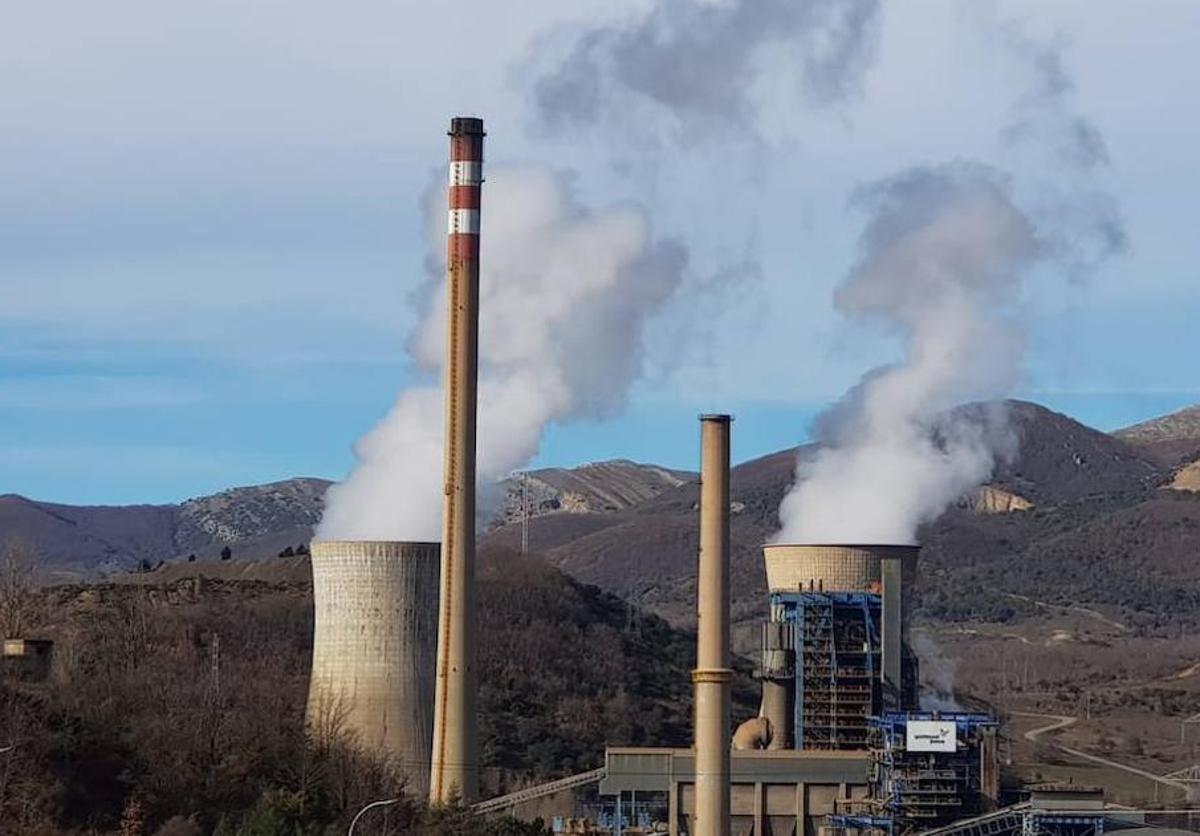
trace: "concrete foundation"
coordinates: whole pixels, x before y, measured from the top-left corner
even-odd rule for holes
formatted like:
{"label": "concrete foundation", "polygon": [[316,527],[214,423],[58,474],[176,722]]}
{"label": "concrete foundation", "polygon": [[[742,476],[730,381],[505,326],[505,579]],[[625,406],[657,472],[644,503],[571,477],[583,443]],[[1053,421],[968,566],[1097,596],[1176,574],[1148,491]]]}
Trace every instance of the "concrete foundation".
{"label": "concrete foundation", "polygon": [[[733,753],[731,769],[730,832],[736,836],[816,836],[837,802],[867,797],[868,752],[747,751]],[[670,836],[696,833],[694,815],[696,809],[695,756],[691,749],[613,748],[606,749],[606,775],[599,785],[601,795],[614,795],[620,792],[664,792],[668,795]]]}

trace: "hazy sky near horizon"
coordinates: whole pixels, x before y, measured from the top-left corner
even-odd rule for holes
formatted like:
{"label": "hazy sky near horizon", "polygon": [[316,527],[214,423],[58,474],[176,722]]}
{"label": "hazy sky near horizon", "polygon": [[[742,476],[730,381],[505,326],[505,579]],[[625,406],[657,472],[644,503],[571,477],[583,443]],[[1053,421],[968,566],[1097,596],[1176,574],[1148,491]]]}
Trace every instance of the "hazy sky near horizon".
{"label": "hazy sky near horizon", "polygon": [[112,0],[105,3],[11,4],[0,18],[0,491],[70,502],[171,501],[233,485],[304,475],[340,478],[350,468],[350,447],[414,376],[403,349],[416,319],[413,296],[425,277],[421,198],[445,157],[447,119],[462,113],[486,118],[489,161],[539,161],[574,171],[579,198],[592,208],[637,202],[651,213],[657,234],[680,238],[691,249],[693,281],[651,326],[645,375],[620,418],[551,430],[538,462],[557,465],[620,455],[692,467],[698,411],[734,411],[739,460],[801,440],[812,415],[871,368],[894,357],[896,344],[843,321],[832,306],[832,290],[853,263],[863,219],[847,202],[857,186],[915,165],[969,157],[995,163],[1036,185],[1040,174],[1002,140],[1014,106],[1029,87],[1028,69],[990,37],[980,15],[1009,22],[1059,50],[1075,88],[1070,105],[1098,126],[1111,160],[1099,183],[1118,200],[1129,248],[1082,282],[1044,272],[1029,284],[1021,304],[1032,330],[1023,392],[1107,430],[1200,399],[1200,237],[1198,224],[1200,100],[1195,94],[1200,5],[1189,0],[1106,3],[1083,0],[941,1],[883,5],[876,45],[859,86],[833,105],[815,105],[788,78],[786,44],[756,57],[768,70],[753,93],[756,121],[662,155],[637,143],[615,148],[612,134],[551,136],[537,123],[530,103],[536,76],[579,27],[638,16],[652,0],[498,3],[361,2],[336,6],[307,0],[215,0],[206,3]]}

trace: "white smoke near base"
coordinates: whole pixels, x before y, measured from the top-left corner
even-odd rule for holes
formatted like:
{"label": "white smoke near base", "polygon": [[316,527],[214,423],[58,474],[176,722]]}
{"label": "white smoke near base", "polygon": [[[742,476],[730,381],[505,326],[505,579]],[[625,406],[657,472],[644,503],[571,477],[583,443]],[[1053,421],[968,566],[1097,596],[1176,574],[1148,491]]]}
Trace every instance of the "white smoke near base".
{"label": "white smoke near base", "polygon": [[[569,175],[539,167],[491,166],[485,188],[480,283],[480,322],[477,477],[481,486],[492,484],[536,456],[545,427],[551,422],[603,417],[623,408],[629,387],[642,370],[645,322],[672,296],[682,279],[687,253],[677,243],[654,239],[647,214],[634,206],[590,212],[572,194]],[[347,479],[329,490],[317,536],[324,539],[440,540],[441,533],[443,461],[443,402],[441,385],[412,387],[402,392],[387,416],[354,446],[358,464]],[[415,364],[430,370],[440,367],[445,347],[445,287],[440,286],[409,347]],[[444,199],[432,202],[430,271],[440,277],[444,269]]]}
{"label": "white smoke near base", "polygon": [[959,704],[955,692],[955,680],[957,661],[944,655],[939,645],[928,632],[921,630],[914,630],[911,635],[911,649],[920,658],[920,706],[922,710],[933,711],[960,711],[963,707]]}
{"label": "white smoke near base", "polygon": [[1025,347],[1024,333],[1011,314],[1023,276],[1042,252],[1036,228],[1015,204],[1004,176],[982,165],[957,163],[936,168],[920,168],[862,189],[852,201],[871,215],[860,241],[861,257],[835,294],[836,308],[851,317],[876,322],[903,339],[906,354],[899,364],[871,371],[822,421],[826,447],[798,467],[797,481],[779,509],[783,526],[778,541],[912,543],[917,528],[991,473],[998,444],[1004,437],[1002,420],[975,421],[947,410],[965,400],[1000,396],[1016,384]]}

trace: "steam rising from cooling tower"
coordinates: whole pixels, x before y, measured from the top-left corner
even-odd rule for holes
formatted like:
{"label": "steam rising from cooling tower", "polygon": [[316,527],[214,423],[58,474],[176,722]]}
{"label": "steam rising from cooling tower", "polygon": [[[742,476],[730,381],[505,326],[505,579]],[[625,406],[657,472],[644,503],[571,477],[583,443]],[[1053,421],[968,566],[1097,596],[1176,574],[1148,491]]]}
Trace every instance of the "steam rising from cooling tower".
{"label": "steam rising from cooling tower", "polygon": [[[647,320],[668,301],[682,279],[687,254],[678,243],[654,239],[649,216],[632,206],[590,212],[573,194],[568,174],[541,167],[491,165],[487,183],[490,205],[504,207],[488,217],[486,250],[480,277],[479,481],[486,487],[534,457],[549,422],[604,416],[620,409],[642,366],[642,339]],[[437,385],[404,389],[385,419],[356,444],[357,467],[346,481],[330,489],[319,533],[322,538],[436,540],[440,535],[442,492],[442,395]],[[432,299],[409,350],[417,366],[433,371],[442,363],[445,289]],[[444,227],[445,202],[431,208],[431,228]],[[428,258],[438,273],[444,268],[440,239]]]}
{"label": "steam rising from cooling tower", "polygon": [[799,468],[798,483],[782,503],[780,542],[913,542],[916,527],[990,474],[999,435],[996,423],[963,420],[946,410],[965,399],[997,397],[1015,385],[1024,349],[1024,334],[1011,316],[1021,277],[1042,250],[1031,220],[1015,206],[1008,186],[998,172],[979,166],[953,165],[935,169],[918,169],[863,189],[855,200],[872,214],[861,240],[862,256],[834,297],[838,308],[849,315],[877,321],[906,341],[903,362],[871,371],[825,419],[827,448]]}
{"label": "steam rising from cooling tower", "polygon": [[966,400],[1003,398],[1019,381],[1027,337],[1017,309],[1023,280],[1035,273],[1044,280],[1050,267],[1076,278],[1121,248],[1125,238],[1113,204],[1092,182],[1095,169],[1104,162],[1102,139],[1090,122],[1068,110],[1069,81],[1056,50],[1039,46],[1008,26],[1006,43],[1027,63],[1033,78],[1030,92],[1020,100],[1006,138],[1022,146],[1033,142],[1050,160],[1056,176],[1035,188],[1018,190],[1013,178],[996,168],[968,161],[916,168],[860,188],[851,205],[868,213],[858,259],[835,293],[835,306],[850,318],[873,324],[902,341],[902,360],[872,370],[817,423],[816,434],[825,446],[798,466],[797,481],[781,505],[779,542],[913,542],[919,525],[936,517],[952,502],[990,477],[997,457],[1016,449],[1001,404],[970,410],[952,409]]}

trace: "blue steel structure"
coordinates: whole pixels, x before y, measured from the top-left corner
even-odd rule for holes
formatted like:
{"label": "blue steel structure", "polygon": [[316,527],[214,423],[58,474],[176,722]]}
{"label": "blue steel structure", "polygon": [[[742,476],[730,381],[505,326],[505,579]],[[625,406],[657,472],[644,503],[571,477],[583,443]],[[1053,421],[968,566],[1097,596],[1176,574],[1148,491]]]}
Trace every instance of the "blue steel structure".
{"label": "blue steel structure", "polygon": [[873,593],[848,592],[800,591],[770,593],[771,621],[782,624],[790,631],[795,655],[793,674],[793,724],[795,749],[865,749],[868,745],[868,718],[881,710],[881,695],[879,675],[881,660],[881,596]]}

